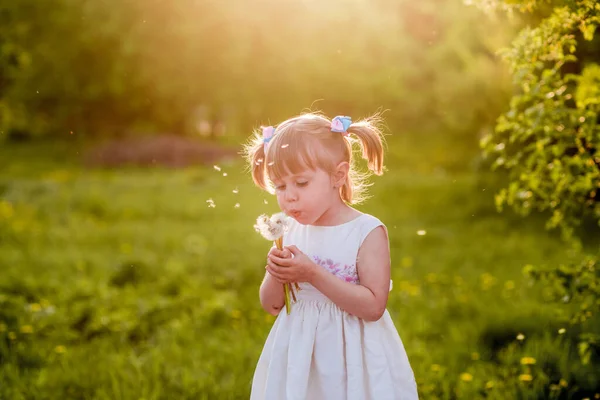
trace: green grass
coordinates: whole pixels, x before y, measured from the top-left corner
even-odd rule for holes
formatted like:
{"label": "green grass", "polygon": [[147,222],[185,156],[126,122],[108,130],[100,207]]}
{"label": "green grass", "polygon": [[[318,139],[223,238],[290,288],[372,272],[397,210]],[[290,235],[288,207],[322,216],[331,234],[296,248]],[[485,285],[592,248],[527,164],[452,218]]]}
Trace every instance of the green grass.
{"label": "green grass", "polygon": [[[274,318],[263,312],[258,301],[258,288],[263,275],[264,260],[270,245],[252,230],[257,214],[277,212],[275,199],[253,187],[240,162],[221,166],[221,172],[213,168],[88,170],[78,166],[76,151],[60,145],[0,146],[0,399],[248,399],[253,370]],[[581,366],[571,341],[575,334],[557,313],[556,304],[545,300],[542,286],[529,282],[522,273],[522,266],[560,263],[568,258],[562,242],[544,230],[543,221],[532,218],[525,220],[495,212],[492,187],[474,173],[443,174],[433,169],[409,167],[392,154],[388,174],[373,180],[372,199],[358,209],[375,215],[386,223],[390,232],[394,286],[388,307],[406,347],[424,399],[580,398],[595,386],[592,366]],[[535,365],[523,365],[522,357],[534,357]],[[207,199],[213,199],[216,207],[208,207]]]}

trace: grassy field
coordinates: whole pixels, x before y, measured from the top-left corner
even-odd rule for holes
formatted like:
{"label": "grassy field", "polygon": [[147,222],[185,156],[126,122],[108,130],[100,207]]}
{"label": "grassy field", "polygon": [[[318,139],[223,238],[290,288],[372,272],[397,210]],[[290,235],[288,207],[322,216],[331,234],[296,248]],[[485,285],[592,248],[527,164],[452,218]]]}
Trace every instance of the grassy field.
{"label": "grassy field", "polygon": [[[275,199],[255,189],[240,162],[219,163],[220,172],[212,166],[175,169],[129,167],[116,170],[82,169],[75,150],[48,144],[0,146],[0,399],[247,399],[254,367],[274,318],[263,312],[258,301],[258,288],[264,272],[264,259],[270,245],[251,229],[257,214],[277,212]],[[399,154],[392,154],[387,175],[374,179],[373,198],[358,209],[376,215],[386,223],[390,233],[394,286],[388,307],[403,340],[414,369],[422,399],[559,399],[593,397],[598,387],[591,365],[581,366],[571,338],[576,334],[545,298],[541,286],[528,281],[521,271],[525,265],[558,263],[567,259],[567,251],[558,239],[544,230],[543,221],[498,214],[493,207],[493,189],[474,173],[445,173],[440,169],[411,167]]]}

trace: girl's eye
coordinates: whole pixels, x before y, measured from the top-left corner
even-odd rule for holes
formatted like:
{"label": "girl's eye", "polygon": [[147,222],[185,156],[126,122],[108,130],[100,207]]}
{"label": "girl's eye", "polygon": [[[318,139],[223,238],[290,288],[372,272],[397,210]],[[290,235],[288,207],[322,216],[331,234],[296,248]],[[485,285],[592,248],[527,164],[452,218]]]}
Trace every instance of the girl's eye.
{"label": "girl's eye", "polygon": [[285,189],[285,185],[279,185],[281,186],[277,186],[274,188],[278,191],[284,190]]}
{"label": "girl's eye", "polygon": [[303,187],[307,186],[308,182],[309,181],[304,181],[306,182],[299,182],[295,183],[298,185],[296,186]]}

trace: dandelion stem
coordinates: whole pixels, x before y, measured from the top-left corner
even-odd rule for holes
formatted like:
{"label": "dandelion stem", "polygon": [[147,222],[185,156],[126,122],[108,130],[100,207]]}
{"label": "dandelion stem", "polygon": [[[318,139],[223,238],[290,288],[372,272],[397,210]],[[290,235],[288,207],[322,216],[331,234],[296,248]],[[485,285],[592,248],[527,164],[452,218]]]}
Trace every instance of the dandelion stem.
{"label": "dandelion stem", "polygon": [[[285,301],[286,311],[288,315],[291,313],[290,294],[290,288],[288,284],[284,284],[284,295]],[[283,237],[281,236],[275,240],[275,244],[276,246],[279,250],[283,250]]]}

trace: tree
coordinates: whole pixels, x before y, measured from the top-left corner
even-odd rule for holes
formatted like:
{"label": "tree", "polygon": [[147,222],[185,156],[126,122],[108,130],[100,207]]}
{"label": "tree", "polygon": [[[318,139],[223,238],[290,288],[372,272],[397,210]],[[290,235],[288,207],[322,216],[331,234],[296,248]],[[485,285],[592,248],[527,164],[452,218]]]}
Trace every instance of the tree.
{"label": "tree", "polygon": [[549,285],[556,298],[579,305],[570,318],[572,324],[580,324],[579,351],[584,364],[590,361],[590,356],[600,349],[600,332],[586,321],[597,316],[600,306],[600,247],[596,240],[589,250],[582,245],[586,232],[598,235],[597,229],[585,230],[582,225],[591,221],[595,227],[600,226],[600,77],[600,40],[596,34],[600,21],[600,4],[592,0],[552,1],[527,0],[518,2],[482,1],[479,5],[489,10],[501,8],[510,12],[536,13],[540,20],[537,26],[524,28],[509,48],[502,51],[504,59],[508,62],[518,93],[511,98],[509,110],[498,119],[495,131],[484,138],[481,143],[485,154],[493,160],[493,168],[508,170],[509,184],[495,196],[498,208],[508,206],[525,216],[535,210],[549,213],[546,227],[559,229],[563,238],[577,256],[569,263],[543,268],[528,266],[525,271],[535,279],[541,279]]}

